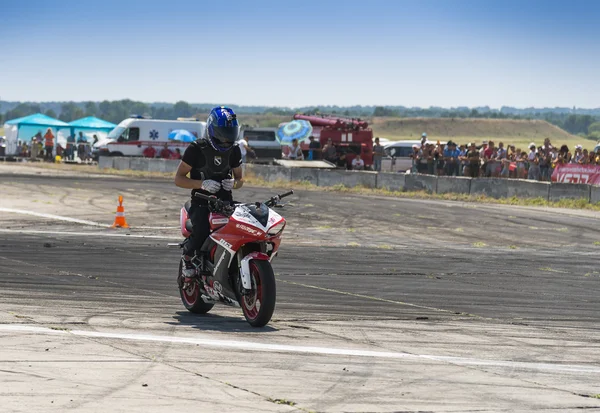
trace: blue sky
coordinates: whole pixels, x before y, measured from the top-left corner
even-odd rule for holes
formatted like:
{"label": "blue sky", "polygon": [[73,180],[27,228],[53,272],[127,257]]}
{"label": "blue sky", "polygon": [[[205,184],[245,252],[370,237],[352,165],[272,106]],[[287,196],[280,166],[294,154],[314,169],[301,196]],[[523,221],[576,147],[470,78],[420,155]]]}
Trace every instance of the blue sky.
{"label": "blue sky", "polygon": [[2,0],[0,11],[0,100],[95,100],[128,98],[145,101],[222,102],[249,105],[297,106],[327,104],[347,105],[464,106],[559,106],[600,107],[600,1],[431,0],[297,1],[206,1],[198,0],[140,1]]}

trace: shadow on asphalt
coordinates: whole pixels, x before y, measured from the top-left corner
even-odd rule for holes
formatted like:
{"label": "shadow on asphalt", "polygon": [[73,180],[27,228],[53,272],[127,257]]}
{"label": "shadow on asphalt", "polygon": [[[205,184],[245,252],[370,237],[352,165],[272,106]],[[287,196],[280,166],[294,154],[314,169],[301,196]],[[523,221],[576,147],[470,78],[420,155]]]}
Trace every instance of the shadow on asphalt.
{"label": "shadow on asphalt", "polygon": [[178,311],[176,316],[172,316],[177,322],[169,322],[170,325],[180,325],[189,326],[204,331],[234,332],[251,333],[261,333],[274,332],[279,330],[269,325],[261,328],[251,327],[241,315],[240,318],[223,316],[215,314],[195,314],[185,311]]}

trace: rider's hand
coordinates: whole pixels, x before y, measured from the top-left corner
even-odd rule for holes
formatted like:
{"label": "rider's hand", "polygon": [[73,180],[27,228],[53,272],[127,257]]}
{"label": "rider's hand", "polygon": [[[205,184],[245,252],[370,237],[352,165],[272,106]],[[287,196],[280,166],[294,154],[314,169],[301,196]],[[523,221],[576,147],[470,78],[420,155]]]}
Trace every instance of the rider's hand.
{"label": "rider's hand", "polygon": [[233,189],[235,180],[233,179],[225,179],[221,181],[221,185],[223,189],[227,191],[231,191]]}
{"label": "rider's hand", "polygon": [[203,180],[202,183],[201,189],[213,194],[217,193],[220,189],[222,185],[218,182],[213,180]]}

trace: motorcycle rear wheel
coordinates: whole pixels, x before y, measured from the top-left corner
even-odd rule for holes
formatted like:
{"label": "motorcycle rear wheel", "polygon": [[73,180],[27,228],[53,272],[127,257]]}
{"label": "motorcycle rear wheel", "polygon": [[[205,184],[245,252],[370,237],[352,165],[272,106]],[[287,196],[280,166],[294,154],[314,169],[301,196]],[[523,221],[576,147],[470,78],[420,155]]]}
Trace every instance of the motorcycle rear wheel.
{"label": "motorcycle rear wheel", "polygon": [[245,319],[252,327],[263,327],[270,321],[275,308],[276,298],[276,286],[274,273],[269,261],[255,260],[250,262],[250,269],[252,286],[252,290],[247,294],[239,297],[239,302],[242,308]]}
{"label": "motorcycle rear wheel", "polygon": [[[197,282],[193,282],[186,288],[179,287],[179,291],[181,300],[186,309],[191,312],[197,314],[205,314],[213,308],[214,304],[212,303],[207,303],[202,300],[200,287]],[[182,265],[180,262],[178,280],[178,286],[182,285]]]}

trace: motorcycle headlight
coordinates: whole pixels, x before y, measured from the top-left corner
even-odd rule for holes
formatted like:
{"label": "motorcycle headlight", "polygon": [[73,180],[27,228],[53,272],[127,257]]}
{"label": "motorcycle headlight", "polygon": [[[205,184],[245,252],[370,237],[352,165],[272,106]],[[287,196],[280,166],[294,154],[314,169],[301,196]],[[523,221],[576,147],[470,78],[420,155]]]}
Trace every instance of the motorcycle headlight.
{"label": "motorcycle headlight", "polygon": [[285,226],[285,222],[282,222],[270,228],[267,232],[268,235],[273,236],[277,235],[282,232]]}

